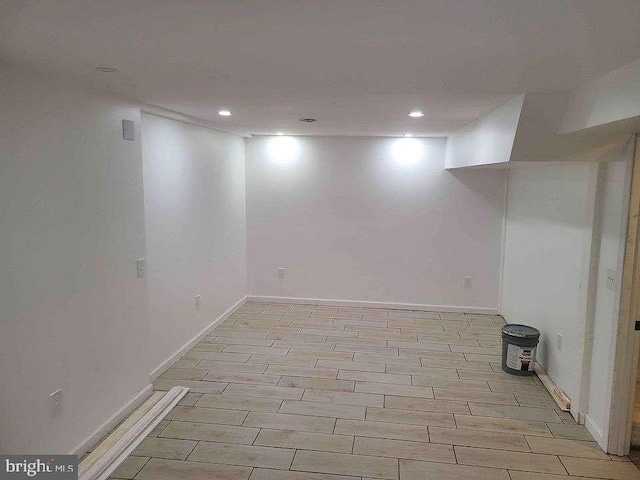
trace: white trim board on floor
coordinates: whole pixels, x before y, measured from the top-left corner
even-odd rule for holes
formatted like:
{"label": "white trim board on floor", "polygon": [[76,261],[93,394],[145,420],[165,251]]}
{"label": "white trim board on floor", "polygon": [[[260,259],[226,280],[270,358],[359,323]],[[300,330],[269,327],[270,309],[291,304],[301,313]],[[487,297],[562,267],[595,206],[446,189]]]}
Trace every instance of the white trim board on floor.
{"label": "white trim board on floor", "polygon": [[272,296],[247,295],[247,301],[264,302],[269,302],[316,305],[347,306],[407,310],[415,310],[452,313],[460,313],[483,314],[494,315],[498,314],[498,308],[464,306],[453,306],[405,303],[385,302],[377,302],[354,300],[321,299],[315,298],[284,297]]}
{"label": "white trim board on floor", "polygon": [[150,380],[151,384],[155,380],[175,363],[205,337],[218,325],[225,320],[247,301],[248,296],[244,296],[217,318],[197,334],[188,341],[155,369],[150,374]]}
{"label": "white trim board on floor", "polygon": [[80,457],[92,449],[109,432],[132,412],[145,402],[153,394],[153,386],[148,384],[126,404],[122,407],[113,415],[97,428],[79,444],[68,453]]}

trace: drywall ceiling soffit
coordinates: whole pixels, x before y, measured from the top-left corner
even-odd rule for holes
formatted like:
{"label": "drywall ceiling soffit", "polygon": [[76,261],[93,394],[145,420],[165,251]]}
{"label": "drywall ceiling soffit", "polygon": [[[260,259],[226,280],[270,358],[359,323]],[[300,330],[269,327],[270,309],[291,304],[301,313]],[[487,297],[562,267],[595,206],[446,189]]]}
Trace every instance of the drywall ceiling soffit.
{"label": "drywall ceiling soffit", "polygon": [[[517,99],[508,102],[449,137],[447,145],[447,168],[511,168],[518,165],[528,165],[552,162],[600,161],[608,160],[624,149],[629,137],[628,133],[640,125],[640,121],[630,119],[566,133],[559,134],[564,114],[570,97],[568,93],[526,93]],[[482,150],[479,154],[471,149]]]}

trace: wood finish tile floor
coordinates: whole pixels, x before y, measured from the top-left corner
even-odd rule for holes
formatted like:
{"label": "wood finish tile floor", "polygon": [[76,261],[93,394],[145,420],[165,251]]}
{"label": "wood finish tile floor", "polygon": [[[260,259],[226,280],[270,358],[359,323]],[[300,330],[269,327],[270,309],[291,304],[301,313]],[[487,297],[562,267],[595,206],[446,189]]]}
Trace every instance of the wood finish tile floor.
{"label": "wood finish tile floor", "polygon": [[583,426],[577,426],[569,414],[560,411],[537,377],[513,377],[500,371],[500,326],[505,322],[498,316],[344,307],[246,303],[156,381],[155,390],[166,390],[177,385],[189,386],[190,392],[115,473],[113,478],[129,479],[328,480],[384,479],[395,480],[440,480],[477,479],[481,480],[640,479],[640,473],[627,457],[611,457],[601,451]]}

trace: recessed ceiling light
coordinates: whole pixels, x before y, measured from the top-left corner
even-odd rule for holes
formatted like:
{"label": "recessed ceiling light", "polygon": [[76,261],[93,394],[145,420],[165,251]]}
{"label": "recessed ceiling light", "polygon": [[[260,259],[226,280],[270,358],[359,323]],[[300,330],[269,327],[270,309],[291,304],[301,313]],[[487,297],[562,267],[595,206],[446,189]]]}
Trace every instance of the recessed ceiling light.
{"label": "recessed ceiling light", "polygon": [[413,134],[409,133],[407,133],[403,135],[405,136],[403,137],[408,138],[413,137]]}
{"label": "recessed ceiling light", "polygon": [[225,117],[231,116],[233,114],[228,110],[219,110],[218,113],[218,115]]}
{"label": "recessed ceiling light", "polygon": [[310,123],[316,122],[317,120],[313,118],[301,118],[300,120],[301,122]]}
{"label": "recessed ceiling light", "polygon": [[277,132],[276,135],[278,136],[282,136],[285,134],[282,132]]}
{"label": "recessed ceiling light", "polygon": [[101,67],[96,67],[96,70],[103,73],[112,73],[119,72],[119,70],[115,68],[103,66],[99,66]]}
{"label": "recessed ceiling light", "polygon": [[408,116],[414,118],[419,118],[424,116],[424,113],[420,111],[413,111],[409,113]]}

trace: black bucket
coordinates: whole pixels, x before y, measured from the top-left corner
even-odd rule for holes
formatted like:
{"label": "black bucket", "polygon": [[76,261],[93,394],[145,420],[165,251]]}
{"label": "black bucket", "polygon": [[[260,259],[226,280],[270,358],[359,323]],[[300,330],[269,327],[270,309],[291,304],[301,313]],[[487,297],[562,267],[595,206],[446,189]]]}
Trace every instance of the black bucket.
{"label": "black bucket", "polygon": [[526,376],[530,376],[534,374],[534,370],[537,346],[539,341],[540,331],[532,327],[518,324],[507,324],[501,329],[502,337],[502,370],[513,375]]}

